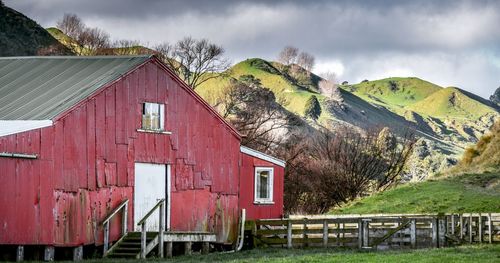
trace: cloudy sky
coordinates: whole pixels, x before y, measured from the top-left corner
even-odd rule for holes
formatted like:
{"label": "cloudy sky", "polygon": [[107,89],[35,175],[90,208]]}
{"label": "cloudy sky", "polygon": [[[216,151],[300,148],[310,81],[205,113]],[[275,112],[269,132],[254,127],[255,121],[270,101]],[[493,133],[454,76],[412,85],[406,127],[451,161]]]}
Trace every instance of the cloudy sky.
{"label": "cloudy sky", "polygon": [[488,98],[500,84],[500,1],[476,0],[467,1],[453,0],[432,1],[428,0],[334,1],[239,1],[137,0],[3,0],[7,5],[29,16],[45,27],[54,26],[64,13],[74,13],[80,16],[88,26],[98,27],[108,32],[113,39],[127,39],[138,40],[145,44],[154,45],[161,42],[174,42],[186,36],[209,39],[225,48],[227,56],[234,62],[253,57],[260,57],[272,60],[285,45],[292,45],[314,55],[317,62],[314,72],[335,71],[340,79],[354,83],[366,79],[370,80],[394,76],[416,76],[443,86],[456,86]]}

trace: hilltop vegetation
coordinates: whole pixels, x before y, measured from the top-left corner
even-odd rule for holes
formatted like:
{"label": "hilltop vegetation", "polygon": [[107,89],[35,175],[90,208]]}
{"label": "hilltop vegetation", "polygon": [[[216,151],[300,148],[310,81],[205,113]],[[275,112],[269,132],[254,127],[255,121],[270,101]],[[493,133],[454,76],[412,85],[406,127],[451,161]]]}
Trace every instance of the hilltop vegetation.
{"label": "hilltop vegetation", "polygon": [[68,55],[72,54],[69,50],[62,45],[43,28],[41,27],[34,21],[22,14],[0,3],[0,56],[22,56],[45,55]]}

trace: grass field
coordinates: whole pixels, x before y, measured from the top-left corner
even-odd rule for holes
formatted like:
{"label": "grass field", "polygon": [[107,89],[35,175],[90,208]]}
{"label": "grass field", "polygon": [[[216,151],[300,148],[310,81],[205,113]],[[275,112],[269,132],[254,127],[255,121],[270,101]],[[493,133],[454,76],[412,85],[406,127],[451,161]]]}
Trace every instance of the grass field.
{"label": "grass field", "polygon": [[386,213],[428,213],[451,212],[459,213],[462,212],[500,212],[500,173],[495,173],[473,174],[467,174],[435,179],[417,183],[409,183],[384,192],[379,193],[355,202],[344,207],[331,211],[335,214],[363,214]]}
{"label": "grass field", "polygon": [[[173,258],[175,262],[250,262],[254,263],[259,262],[437,262],[441,263],[448,262],[500,262],[500,245],[476,245],[474,246],[465,246],[450,248],[413,250],[381,251],[374,251],[374,252],[354,250],[322,249],[258,249],[250,250],[234,253],[214,253],[207,255],[178,256]],[[132,262],[137,260],[119,260],[108,259],[104,260],[92,260],[89,262]],[[156,262],[164,261],[171,262],[172,260],[149,259],[149,261]]]}

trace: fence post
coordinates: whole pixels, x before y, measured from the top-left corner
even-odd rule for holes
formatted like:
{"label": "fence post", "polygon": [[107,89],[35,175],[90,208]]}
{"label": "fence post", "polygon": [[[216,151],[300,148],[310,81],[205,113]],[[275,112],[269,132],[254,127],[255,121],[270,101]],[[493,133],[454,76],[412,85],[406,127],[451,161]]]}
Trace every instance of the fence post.
{"label": "fence post", "polygon": [[364,219],[363,222],[363,247],[368,248],[369,246],[369,219]]}
{"label": "fence post", "polygon": [[18,247],[17,245],[16,254],[16,262],[20,262],[24,261],[24,247],[23,245],[19,245]]}
{"label": "fence post", "polygon": [[432,219],[432,224],[431,222],[432,228],[432,241],[433,247],[438,247],[438,221],[437,217],[436,217]]}
{"label": "fence post", "polygon": [[469,243],[472,243],[473,241],[473,218],[472,213],[470,213],[469,220]]}
{"label": "fence post", "polygon": [[103,252],[103,256],[107,256],[106,255],[108,251],[109,245],[109,221],[107,221],[104,225],[104,237]]}
{"label": "fence post", "polygon": [[459,221],[460,225],[460,239],[462,240],[464,236],[464,221],[463,214],[460,214],[460,223]]}
{"label": "fence post", "polygon": [[292,242],[292,223],[290,218],[288,218],[287,231],[287,248],[289,248],[289,249],[293,247]]}
{"label": "fence post", "polygon": [[146,234],[147,236],[146,227],[146,222],[143,222],[141,226],[141,248],[140,257],[141,259],[145,259],[146,257],[146,238],[147,240]]}
{"label": "fence post", "polygon": [[363,244],[363,239],[362,241],[363,233],[363,229],[362,224],[363,222],[361,218],[358,221],[358,247],[361,248],[362,248]]}
{"label": "fence post", "polygon": [[491,244],[493,240],[492,239],[492,224],[491,213],[489,213],[488,216],[488,225],[489,239],[489,243]]}
{"label": "fence post", "polygon": [[478,224],[478,232],[479,242],[482,243],[483,239],[483,224],[482,217],[481,213],[479,213]]}
{"label": "fence post", "polygon": [[439,222],[438,229],[438,233],[439,247],[445,247],[446,245],[446,228],[447,222],[446,217],[439,217],[438,222]]}
{"label": "fence post", "polygon": [[412,248],[416,248],[416,235],[417,237],[416,228],[416,219],[411,219],[410,232],[410,236],[411,246]]}
{"label": "fence post", "polygon": [[326,219],[324,219],[323,224],[323,245],[325,248],[328,247],[328,220]]}
{"label": "fence post", "polygon": [[163,258],[164,256],[164,233],[165,225],[164,206],[165,203],[164,203],[163,201],[160,205],[159,214],[159,224],[158,247],[158,253],[160,258]]}
{"label": "fence post", "polygon": [[128,203],[126,203],[124,207],[123,213],[122,216],[122,235],[123,235],[127,234],[128,230]]}
{"label": "fence post", "polygon": [[454,235],[455,235],[455,218],[454,214],[451,214],[451,234]]}
{"label": "fence post", "polygon": [[304,218],[303,225],[303,245],[304,247],[308,247],[309,245],[308,235],[307,233],[308,229],[307,224],[307,218]]}
{"label": "fence post", "polygon": [[340,246],[340,221],[338,221],[337,224],[337,232],[336,236],[337,240],[336,243],[337,241],[337,246]]}

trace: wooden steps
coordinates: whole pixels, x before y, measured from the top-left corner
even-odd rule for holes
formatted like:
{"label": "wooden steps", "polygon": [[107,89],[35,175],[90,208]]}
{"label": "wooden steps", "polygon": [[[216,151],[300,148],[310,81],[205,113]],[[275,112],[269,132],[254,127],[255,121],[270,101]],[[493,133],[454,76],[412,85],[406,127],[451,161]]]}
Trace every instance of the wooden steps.
{"label": "wooden steps", "polygon": [[[141,250],[141,232],[129,232],[112,246],[106,257],[115,258],[139,258]],[[158,232],[147,232],[146,237],[146,243],[150,243],[152,241],[157,238]]]}
{"label": "wooden steps", "polygon": [[[183,243],[185,248],[184,251],[185,254],[191,254],[192,247],[192,243],[199,242],[197,243],[202,243],[202,253],[208,253],[210,248],[209,244],[212,242],[216,242],[216,236],[214,233],[202,232],[189,232],[169,231],[163,233],[163,239],[166,245],[166,257],[172,257],[172,243],[175,242]],[[141,258],[141,232],[129,232],[120,239],[121,240],[116,241],[105,256],[111,258],[133,258],[137,259]],[[158,232],[146,232],[146,256],[151,253],[155,253],[158,249],[159,239]]]}

